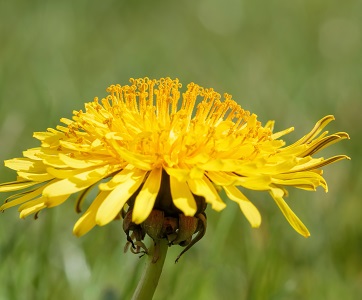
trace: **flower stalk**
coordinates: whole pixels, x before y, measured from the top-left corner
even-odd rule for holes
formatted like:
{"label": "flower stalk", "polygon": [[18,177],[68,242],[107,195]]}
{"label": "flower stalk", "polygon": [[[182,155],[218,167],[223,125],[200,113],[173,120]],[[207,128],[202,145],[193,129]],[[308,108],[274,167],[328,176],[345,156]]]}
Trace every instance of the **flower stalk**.
{"label": "flower stalk", "polygon": [[152,299],[157,287],[162,271],[168,248],[168,243],[167,239],[161,239],[156,242],[152,242],[152,246],[148,250],[144,264],[144,268],[143,273],[136,289],[133,295],[132,300],[148,300]]}

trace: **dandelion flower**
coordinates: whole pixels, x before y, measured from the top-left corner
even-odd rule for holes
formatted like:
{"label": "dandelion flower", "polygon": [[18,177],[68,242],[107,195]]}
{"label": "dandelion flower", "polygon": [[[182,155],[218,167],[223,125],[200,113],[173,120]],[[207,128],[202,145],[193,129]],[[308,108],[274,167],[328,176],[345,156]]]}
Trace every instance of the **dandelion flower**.
{"label": "dandelion flower", "polygon": [[[293,144],[287,145],[280,137],[291,132],[293,128],[274,133],[272,120],[262,126],[255,115],[245,110],[233,100],[231,95],[225,94],[223,98],[211,88],[205,89],[194,83],[188,84],[185,92],[180,92],[181,85],[178,79],[162,78],[158,80],[142,78],[130,80],[130,85],[112,85],[106,91],[110,94],[105,98],[85,104],[85,111],[74,111],[72,119],[61,118],[63,124],[43,132],[35,132],[33,136],[41,142],[41,146],[23,152],[23,158],[16,158],[5,161],[5,166],[17,171],[17,181],[0,184],[0,192],[19,192],[9,197],[1,207],[2,211],[18,204],[21,218],[61,204],[73,194],[78,194],[77,211],[90,190],[97,189],[97,195],[75,225],[74,232],[79,237],[97,225],[103,226],[120,217],[124,218],[123,226],[129,242],[141,247],[145,233],[155,239],[167,237],[171,243],[189,247],[202,237],[206,229],[206,205],[217,211],[223,210],[226,205],[218,193],[224,189],[227,199],[237,203],[252,227],[259,227],[261,220],[260,212],[243,193],[244,189],[268,192],[292,227],[303,236],[309,236],[309,231],[284,200],[289,186],[314,192],[319,185],[327,191],[327,184],[322,175],[321,167],[349,157],[340,154],[329,158],[315,157],[316,153],[328,146],[349,137],[347,133],[341,132],[329,135],[323,128],[335,117],[327,116],[318,121],[311,131]],[[199,233],[192,241],[191,237],[194,233]]]}

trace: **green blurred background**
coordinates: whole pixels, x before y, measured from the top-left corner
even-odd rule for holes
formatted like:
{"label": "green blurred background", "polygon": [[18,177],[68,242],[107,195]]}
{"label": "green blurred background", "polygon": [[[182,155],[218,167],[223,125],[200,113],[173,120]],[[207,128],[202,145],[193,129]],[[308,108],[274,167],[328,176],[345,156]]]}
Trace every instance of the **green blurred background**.
{"label": "green blurred background", "polygon": [[[264,215],[261,229],[252,229],[233,202],[221,214],[208,210],[209,225],[206,236],[174,266],[174,260],[182,248],[175,246],[170,249],[155,299],[359,299],[362,294],[362,204],[361,157],[362,59],[362,2],[353,0],[339,1],[316,0],[296,1],[283,0],[261,1],[214,0],[162,1],[36,1],[16,0],[0,2],[0,161],[21,156],[22,150],[38,146],[31,133],[58,125],[60,117],[70,117],[73,109],[79,110],[96,96],[103,97],[108,85],[116,83],[126,84],[130,77],[177,77],[185,84],[192,81],[206,87],[212,87],[221,93],[228,92],[245,108],[257,114],[263,123],[270,119],[276,119],[276,131],[295,125],[296,131],[285,138],[289,143],[304,134],[324,115],[333,114],[337,118],[329,127],[330,131],[347,131],[352,138],[328,148],[322,155],[346,154],[352,157],[352,161],[343,161],[325,168],[325,176],[329,184],[329,193],[291,190],[287,201],[312,232],[311,238],[305,239],[292,230],[270,197],[262,193],[247,193]],[[19,220],[16,208],[0,215],[0,299],[129,299],[140,275],[142,262],[137,256],[123,252],[125,240],[120,221],[96,229],[80,239],[72,235],[72,228],[78,217],[74,210],[74,200],[61,206],[41,213],[39,220]],[[13,180],[16,174],[1,165],[0,182]]]}

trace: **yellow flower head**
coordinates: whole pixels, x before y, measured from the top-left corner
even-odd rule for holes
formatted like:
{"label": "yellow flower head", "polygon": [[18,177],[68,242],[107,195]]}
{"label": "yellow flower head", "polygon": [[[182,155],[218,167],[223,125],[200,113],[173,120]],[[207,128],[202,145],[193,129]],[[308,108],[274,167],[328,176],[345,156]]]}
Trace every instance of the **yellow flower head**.
{"label": "yellow flower head", "polygon": [[[25,190],[8,198],[0,208],[2,211],[18,204],[21,218],[61,204],[72,194],[79,193],[77,204],[78,209],[90,189],[97,189],[98,194],[75,225],[74,233],[80,237],[95,226],[107,224],[128,210],[126,230],[131,230],[146,221],[154,210],[162,210],[164,217],[171,218],[180,215],[187,217],[204,214],[206,204],[210,204],[213,210],[220,211],[226,206],[218,193],[223,189],[229,199],[238,203],[242,212],[253,227],[258,227],[261,222],[260,213],[240,189],[268,191],[294,229],[304,236],[309,236],[308,230],[285,202],[286,188],[290,186],[313,191],[320,185],[327,191],[327,185],[322,175],[321,167],[348,157],[342,154],[327,159],[312,157],[321,149],[348,137],[348,133],[341,132],[330,135],[322,129],[335,118],[327,116],[320,120],[309,133],[288,147],[280,137],[291,132],[293,127],[273,134],[273,122],[269,121],[264,127],[257,120],[257,116],[243,109],[226,93],[222,101],[220,95],[212,89],[205,89],[194,83],[187,84],[187,90],[181,95],[180,91],[181,85],[178,79],[162,78],[158,80],[142,78],[130,80],[131,85],[112,85],[106,91],[110,94],[99,102],[96,97],[93,102],[85,103],[85,111],[74,111],[72,120],[63,118],[60,125],[45,132],[35,132],[34,137],[42,142],[40,147],[24,151],[24,157],[5,161],[6,166],[18,172],[17,181],[0,184],[0,192]],[[175,228],[181,228],[181,223],[177,223]]]}

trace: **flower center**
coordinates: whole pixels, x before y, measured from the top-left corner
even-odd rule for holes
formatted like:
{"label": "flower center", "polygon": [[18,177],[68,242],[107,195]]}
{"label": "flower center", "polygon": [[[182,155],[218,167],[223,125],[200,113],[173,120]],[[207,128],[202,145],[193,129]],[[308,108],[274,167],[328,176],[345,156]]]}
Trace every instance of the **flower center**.
{"label": "flower center", "polygon": [[131,79],[132,85],[128,86],[113,85],[108,88],[109,96],[98,103],[98,99],[86,106],[86,113],[78,112],[74,118],[80,128],[89,133],[95,139],[88,141],[92,146],[101,143],[107,146],[112,155],[122,160],[126,159],[128,163],[132,163],[136,160],[148,162],[146,169],[158,167],[173,167],[186,168],[194,164],[195,160],[200,161],[200,156],[205,161],[218,158],[243,159],[253,158],[259,150],[258,144],[271,139],[271,132],[269,128],[263,128],[256,119],[256,115],[242,109],[232,98],[228,93],[224,95],[225,101],[220,101],[220,95],[212,89],[205,89],[193,83],[189,84],[186,91],[180,96],[179,89],[181,85],[178,80],[172,80],[168,78],[157,80],[144,79]]}

